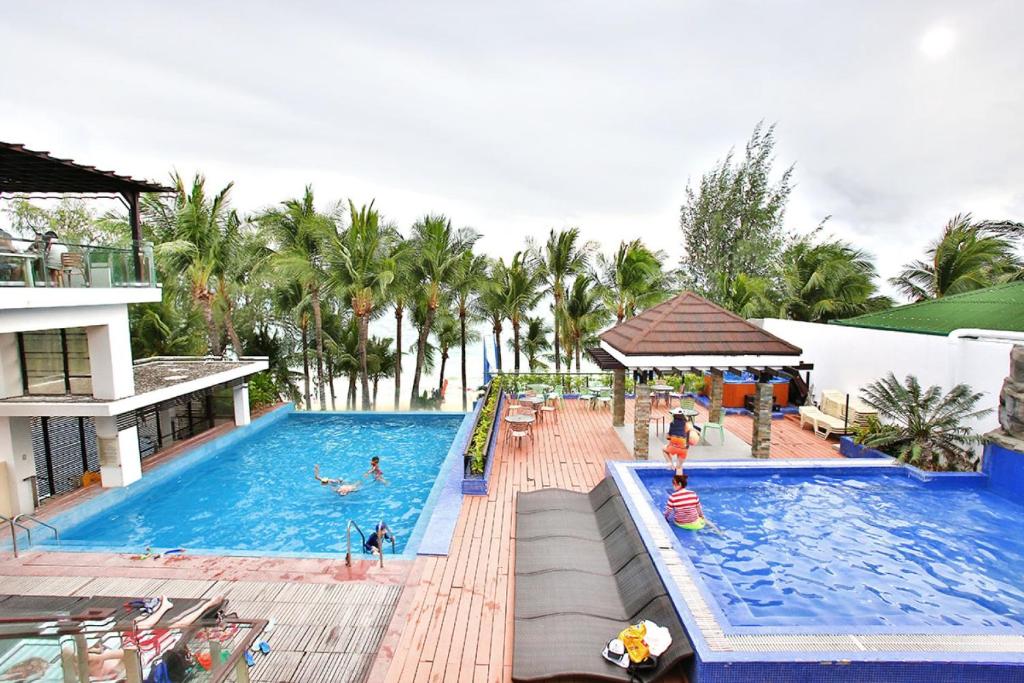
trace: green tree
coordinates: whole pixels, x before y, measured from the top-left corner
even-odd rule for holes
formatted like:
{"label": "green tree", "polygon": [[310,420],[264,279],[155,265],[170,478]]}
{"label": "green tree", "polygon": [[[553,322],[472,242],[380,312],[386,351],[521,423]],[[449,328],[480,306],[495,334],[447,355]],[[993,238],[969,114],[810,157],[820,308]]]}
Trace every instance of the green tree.
{"label": "green tree", "polygon": [[552,328],[548,326],[544,319],[539,317],[527,317],[526,322],[526,330],[522,342],[523,351],[527,358],[528,365],[531,372],[546,370],[548,366],[544,359],[547,353],[552,347],[551,342],[548,341],[548,335],[552,333]]}
{"label": "green tree", "polygon": [[977,410],[977,404],[984,393],[973,391],[967,384],[957,384],[946,395],[938,385],[923,389],[915,375],[908,375],[903,384],[898,381],[892,372],[885,377],[867,386],[862,391],[863,400],[879,411],[879,416],[889,422],[862,441],[867,446],[891,450],[901,459],[928,470],[974,470],[977,464],[970,448],[980,440],[962,422],[985,416],[992,411],[988,409]]}
{"label": "green tree", "polygon": [[481,287],[474,304],[475,309],[480,318],[487,321],[490,325],[494,338],[495,356],[495,366],[498,371],[502,371],[501,336],[503,329],[503,323],[506,317],[507,303],[506,292],[507,268],[503,260],[499,258],[490,262],[488,277]]}
{"label": "green tree", "polygon": [[948,221],[939,240],[927,250],[927,260],[916,260],[906,264],[900,274],[889,281],[904,295],[916,302],[980,289],[1024,277],[1024,264],[1015,249],[1024,235],[1020,225],[1008,222],[974,221],[970,213],[958,214]]}
{"label": "green tree", "polygon": [[131,239],[126,217],[112,214],[97,215],[87,202],[78,198],[63,197],[54,206],[39,206],[25,199],[13,198],[2,211],[8,215],[11,226],[16,234],[25,237],[51,230],[58,235],[60,241],[72,244],[100,245],[105,246],[128,245]]}
{"label": "green tree", "polygon": [[373,207],[373,202],[358,209],[349,201],[350,225],[341,234],[330,250],[328,258],[332,284],[344,301],[350,305],[358,326],[358,344],[359,374],[362,396],[362,410],[370,410],[372,405],[367,355],[369,321],[378,306],[384,303],[388,288],[395,279],[395,263],[391,256],[395,245],[399,240],[398,232],[389,226],[381,224],[378,213]]}
{"label": "green tree", "polygon": [[567,293],[565,304],[565,325],[567,336],[574,354],[577,371],[581,369],[582,346],[607,320],[607,311],[602,302],[603,294],[596,282],[589,275],[580,275],[575,278]]}
{"label": "green tree", "polygon": [[460,329],[460,364],[462,388],[462,409],[467,411],[467,384],[466,349],[469,342],[478,339],[478,335],[466,326],[477,319],[474,303],[486,280],[488,269],[488,260],[486,256],[474,253],[467,249],[462,254],[451,287],[452,294]]}
{"label": "green tree", "polygon": [[437,316],[432,332],[436,341],[436,347],[440,353],[440,368],[438,386],[439,393],[443,390],[445,379],[447,363],[451,348],[458,344],[460,340],[460,330],[457,318],[446,312]]}
{"label": "green tree", "polygon": [[683,264],[685,285],[718,303],[723,303],[726,297],[720,286],[742,273],[755,277],[770,277],[774,272],[784,241],[783,221],[785,208],[791,189],[792,166],[785,169],[776,182],[772,180],[775,140],[774,125],[765,128],[759,122],[746,145],[742,159],[735,160],[732,150],[709,172],[703,175],[696,189],[689,185],[686,189],[686,202],[681,209],[680,221],[687,255]]}
{"label": "green tree", "polygon": [[420,283],[420,296],[425,307],[423,322],[418,335],[416,360],[411,393],[411,402],[414,407],[420,396],[420,383],[424,365],[427,342],[436,312],[444,293],[455,274],[463,251],[472,247],[478,237],[474,231],[467,229],[453,230],[450,220],[440,215],[428,215],[413,225],[413,253],[410,271],[412,279]]}
{"label": "green tree", "polygon": [[842,241],[832,239],[817,243],[813,235],[795,241],[785,251],[782,258],[782,277],[781,308],[784,316],[795,320],[824,323],[834,319],[849,317],[892,307],[892,300],[879,294],[875,282],[877,275],[874,264],[866,253]]}
{"label": "green tree", "polygon": [[326,249],[336,238],[337,229],[333,219],[316,211],[312,186],[306,186],[303,197],[285,200],[280,207],[266,211],[256,219],[266,234],[272,253],[266,262],[278,277],[298,283],[309,297],[312,314],[317,362],[317,375],[318,393],[321,409],[326,409],[323,308],[322,300],[327,294]]}
{"label": "green tree", "polygon": [[612,256],[607,259],[602,253],[598,257],[598,276],[606,294],[607,305],[615,311],[617,324],[634,315],[639,311],[663,301],[668,295],[667,279],[660,266],[665,257],[663,252],[655,252],[646,247],[640,240],[636,239],[630,242],[622,241]]}
{"label": "green tree", "polygon": [[773,287],[773,283],[765,278],[751,277],[741,272],[730,280],[723,275],[720,276],[719,288],[722,293],[723,299],[720,303],[723,307],[745,318],[758,318],[778,315],[779,310],[778,293]]}
{"label": "green tree", "polygon": [[558,231],[552,229],[543,247],[536,248],[541,260],[541,275],[546,283],[553,300],[555,372],[561,372],[560,334],[561,317],[567,279],[586,270],[590,255],[596,247],[592,242],[581,244],[579,229],[574,227]]}
{"label": "green tree", "polygon": [[389,338],[372,337],[369,341],[368,348],[368,365],[370,378],[372,383],[373,406],[375,410],[377,406],[378,383],[381,379],[393,376],[395,372],[397,348],[393,344],[393,340]]}
{"label": "green tree", "polygon": [[505,316],[511,322],[513,337],[514,365],[515,372],[520,372],[520,336],[522,320],[538,302],[541,296],[541,280],[539,271],[531,254],[527,252],[516,252],[504,272],[503,288],[505,296]]}
{"label": "green tree", "polygon": [[390,288],[391,299],[396,325],[394,364],[393,374],[394,378],[394,409],[398,410],[400,406],[400,400],[402,361],[404,353],[402,345],[402,330],[404,314],[408,305],[414,301],[419,288],[419,283],[414,281],[411,272],[411,260],[414,255],[409,241],[401,241],[394,246],[390,256],[395,265],[395,278]]}
{"label": "green tree", "polygon": [[206,342],[201,334],[196,333],[201,326],[198,313],[194,308],[175,305],[168,301],[156,303],[135,305],[129,307],[132,352],[133,358],[142,358],[158,356],[201,355],[205,349]]}

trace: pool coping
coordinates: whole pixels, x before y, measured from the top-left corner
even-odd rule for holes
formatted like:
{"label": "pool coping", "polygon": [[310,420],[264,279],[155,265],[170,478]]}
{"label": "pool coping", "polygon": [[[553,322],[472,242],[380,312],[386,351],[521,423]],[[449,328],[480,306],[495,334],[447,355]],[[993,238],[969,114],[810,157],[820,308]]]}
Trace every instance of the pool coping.
{"label": "pool coping", "polygon": [[[61,529],[71,528],[88,518],[122,502],[141,488],[145,489],[154,486],[246,438],[250,438],[271,425],[293,414],[301,419],[321,415],[339,415],[364,418],[381,417],[435,416],[446,417],[466,416],[463,412],[442,411],[296,411],[293,403],[287,403],[253,420],[249,425],[240,426],[216,438],[189,449],[149,470],[143,478],[125,487],[108,489],[53,516],[48,522]],[[430,515],[438,501],[444,480],[442,474],[451,457],[450,447],[408,541],[400,554],[386,554],[386,560],[411,561],[417,557],[418,544],[422,542]],[[189,548],[185,549],[191,556],[252,557],[343,560],[344,555],[336,552],[315,552],[230,549],[222,548]],[[70,545],[63,541],[59,544],[50,540],[31,545],[32,549],[44,551],[89,552],[132,555],[140,553],[137,547],[123,547],[74,542]],[[152,552],[163,552],[171,548],[154,548]],[[460,430],[466,425],[463,418]]]}
{"label": "pool coping", "polygon": [[[948,662],[1018,664],[1024,663],[1024,635],[962,629],[957,631],[922,628],[902,632],[889,628],[884,632],[871,633],[868,629],[833,629],[827,632],[789,627],[745,627],[742,633],[731,632],[721,621],[722,612],[662,515],[654,508],[651,498],[635,472],[644,469],[666,469],[663,463],[637,463],[608,461],[606,470],[623,494],[623,498],[699,658],[702,662],[804,662],[841,661],[874,662]],[[897,462],[817,460],[797,460],[693,462],[687,464],[687,469],[868,469],[885,470],[902,469],[911,477],[943,478],[947,473],[930,473]],[[948,473],[955,476],[984,477],[977,473]]]}

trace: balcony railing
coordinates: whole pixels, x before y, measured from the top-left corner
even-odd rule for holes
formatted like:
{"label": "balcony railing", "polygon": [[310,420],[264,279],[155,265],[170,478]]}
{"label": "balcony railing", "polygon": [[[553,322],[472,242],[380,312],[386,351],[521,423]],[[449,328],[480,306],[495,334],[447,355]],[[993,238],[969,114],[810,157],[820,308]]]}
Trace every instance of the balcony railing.
{"label": "balcony railing", "polygon": [[43,238],[30,240],[0,236],[0,287],[68,287],[75,288],[156,287],[156,277],[153,259],[153,246],[147,242],[139,243],[133,248],[75,244],[55,241],[46,242]]}

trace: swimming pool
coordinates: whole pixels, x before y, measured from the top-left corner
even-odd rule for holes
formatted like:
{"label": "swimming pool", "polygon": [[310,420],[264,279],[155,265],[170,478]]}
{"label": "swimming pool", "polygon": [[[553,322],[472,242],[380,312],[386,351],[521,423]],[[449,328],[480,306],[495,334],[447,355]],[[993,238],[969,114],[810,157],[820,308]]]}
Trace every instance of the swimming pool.
{"label": "swimming pool", "polygon": [[[84,509],[58,517],[63,548],[128,552],[181,547],[196,553],[340,557],[345,551],[346,522],[353,519],[368,534],[378,520],[384,520],[395,533],[397,553],[412,553],[422,529],[421,519],[464,417],[460,414],[400,414],[302,413],[288,412],[251,431],[243,429],[147,473],[142,480],[125,489],[108,491],[80,507]],[[360,483],[360,490],[344,497],[313,479],[313,464],[320,464],[321,475]],[[387,484],[363,478],[373,455],[378,455]],[[353,550],[360,550],[359,535],[353,532]]]}
{"label": "swimming pool", "polygon": [[611,464],[610,469],[643,536],[698,653],[690,680],[737,681],[955,680],[960,681],[1024,680],[1024,531],[1024,507],[991,491],[983,474],[935,475],[892,463],[857,461],[689,463],[690,486],[699,492],[707,516],[720,531],[689,532],[669,525],[660,514],[671,486],[671,474],[663,465]]}

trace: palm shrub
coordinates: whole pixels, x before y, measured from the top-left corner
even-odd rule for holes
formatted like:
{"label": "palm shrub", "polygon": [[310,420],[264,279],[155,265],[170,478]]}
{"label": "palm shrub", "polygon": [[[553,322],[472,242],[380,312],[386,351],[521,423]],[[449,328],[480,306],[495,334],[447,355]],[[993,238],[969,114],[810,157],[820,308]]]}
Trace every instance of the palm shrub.
{"label": "palm shrub", "polygon": [[973,391],[967,384],[958,384],[944,395],[940,386],[922,387],[915,375],[908,375],[902,385],[891,372],[887,376],[861,389],[864,401],[877,409],[886,423],[873,432],[863,436],[863,445],[879,449],[894,455],[903,461],[927,470],[973,471],[976,467],[977,460],[970,447],[980,440],[962,422],[981,417],[989,413],[990,409],[977,410],[976,406],[983,394]]}

